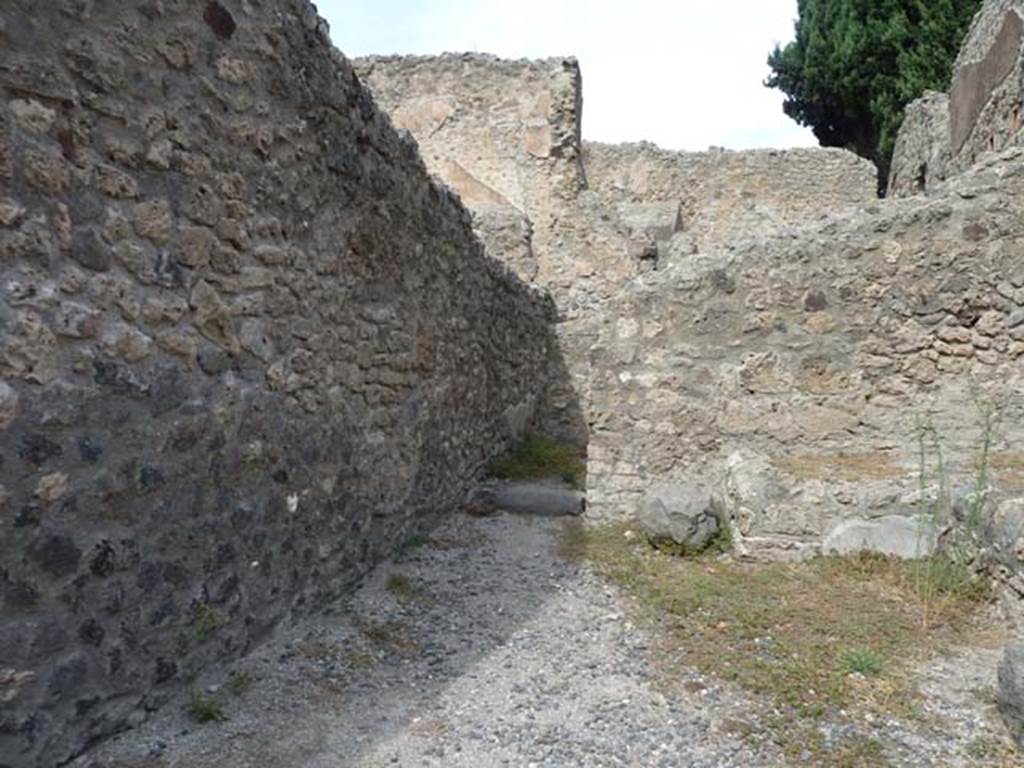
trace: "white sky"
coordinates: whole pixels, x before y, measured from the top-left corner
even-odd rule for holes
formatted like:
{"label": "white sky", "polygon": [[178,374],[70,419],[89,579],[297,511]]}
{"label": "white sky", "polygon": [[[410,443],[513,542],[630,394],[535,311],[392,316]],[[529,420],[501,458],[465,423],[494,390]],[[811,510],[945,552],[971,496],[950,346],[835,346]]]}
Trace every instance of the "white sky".
{"label": "white sky", "polygon": [[333,42],[347,55],[403,53],[435,54],[447,51],[480,51],[510,58],[576,55],[582,68],[584,101],[583,130],[586,139],[611,142],[648,140],[671,149],[702,150],[712,145],[733,148],[815,146],[811,131],[796,125],[781,112],[782,95],[761,85],[768,72],[766,59],[774,43],[792,39],[797,0],[505,0],[317,0],[319,11],[330,23]]}

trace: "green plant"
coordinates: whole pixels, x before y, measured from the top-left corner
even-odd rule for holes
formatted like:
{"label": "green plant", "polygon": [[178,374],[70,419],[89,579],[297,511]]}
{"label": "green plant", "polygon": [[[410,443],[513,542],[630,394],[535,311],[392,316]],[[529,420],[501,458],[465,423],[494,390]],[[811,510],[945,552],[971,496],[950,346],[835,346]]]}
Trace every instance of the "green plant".
{"label": "green plant", "polygon": [[843,653],[841,659],[841,668],[845,674],[857,673],[867,676],[880,674],[883,668],[883,660],[879,654],[869,649],[853,649]]}
{"label": "green plant", "polygon": [[655,549],[666,554],[682,557],[713,557],[732,551],[734,544],[733,531],[731,525],[726,521],[720,521],[718,530],[703,548],[697,549],[679,543],[667,536],[648,536],[647,541]]}
{"label": "green plant", "polygon": [[200,724],[214,722],[222,722],[227,720],[221,701],[213,696],[207,696],[196,690],[190,692],[186,705],[186,712],[193,721]]}
{"label": "green plant", "polygon": [[353,651],[346,654],[344,658],[345,662],[354,670],[363,670],[371,668],[374,663],[374,659],[372,655],[364,652]]}
{"label": "green plant", "polygon": [[880,188],[884,190],[896,137],[903,119],[905,105],[928,90],[947,91],[961,42],[982,0],[798,0],[795,40],[784,47],[777,46],[767,60],[772,71],[765,84],[785,93],[784,112],[800,124],[810,126],[822,145],[848,148],[875,162],[880,171]]}
{"label": "green plant", "polygon": [[402,601],[413,601],[428,605],[433,603],[433,598],[421,587],[413,583],[405,574],[393,573],[388,576],[384,587]]}
{"label": "green plant", "polygon": [[997,424],[1003,411],[993,400],[984,400],[975,394],[974,399],[979,418],[981,430],[981,444],[975,464],[975,474],[974,487],[967,499],[967,513],[966,526],[969,534],[975,536],[983,521],[983,510],[990,487],[991,451]]}
{"label": "green plant", "polygon": [[705,551],[706,555],[718,555],[725,554],[733,550],[735,545],[733,530],[731,523],[727,520],[720,520],[718,532],[709,543]]}
{"label": "green plant", "polygon": [[1001,411],[994,402],[975,396],[974,400],[978,413],[981,436],[974,467],[974,484],[964,498],[964,513],[958,516],[952,497],[947,463],[945,459],[941,437],[930,416],[916,414],[915,421],[919,465],[918,490],[922,512],[918,538],[918,552],[926,551],[924,538],[929,524],[936,530],[951,529],[942,547],[916,561],[915,590],[921,602],[923,623],[928,624],[930,610],[936,599],[953,595],[967,595],[974,599],[982,599],[988,595],[989,587],[970,567],[979,543],[979,532],[984,522],[986,500],[988,496],[991,452],[996,427]]}
{"label": "green plant", "polygon": [[585,474],[585,464],[582,453],[577,447],[556,441],[541,435],[532,435],[512,448],[511,454],[506,458],[495,462],[490,466],[489,475],[501,479],[530,479],[550,477],[559,477],[575,488],[582,488]]}
{"label": "green plant", "polygon": [[229,674],[224,687],[233,695],[240,696],[252,688],[256,681],[256,677],[249,672],[244,670],[234,670]]}
{"label": "green plant", "polygon": [[414,534],[405,541],[404,548],[408,550],[413,550],[421,548],[426,545],[428,539],[418,534]]}
{"label": "green plant", "polygon": [[205,601],[198,601],[193,606],[191,623],[197,639],[202,642],[207,639],[219,628],[227,623],[227,618],[215,608]]}

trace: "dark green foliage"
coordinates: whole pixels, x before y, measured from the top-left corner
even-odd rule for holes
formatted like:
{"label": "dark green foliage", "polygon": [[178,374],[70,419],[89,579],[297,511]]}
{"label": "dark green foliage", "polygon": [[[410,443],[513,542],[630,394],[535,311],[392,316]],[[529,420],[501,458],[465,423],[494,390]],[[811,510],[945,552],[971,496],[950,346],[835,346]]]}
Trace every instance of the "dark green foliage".
{"label": "dark green foliage", "polygon": [[582,452],[574,446],[556,441],[543,435],[532,435],[514,447],[510,456],[491,465],[489,474],[496,478],[517,480],[550,477],[559,477],[575,488],[582,488],[585,475],[585,460]]}
{"label": "dark green foliage", "polygon": [[784,112],[799,123],[810,127],[823,146],[845,147],[877,164],[883,190],[905,105],[927,90],[947,91],[959,47],[981,0],[799,0],[795,40],[784,47],[777,46],[767,60],[773,72],[765,83],[786,93]]}
{"label": "dark green foliage", "polygon": [[227,720],[222,703],[214,696],[205,696],[198,691],[192,690],[185,706],[186,712],[193,721],[201,724],[215,722],[223,722]]}

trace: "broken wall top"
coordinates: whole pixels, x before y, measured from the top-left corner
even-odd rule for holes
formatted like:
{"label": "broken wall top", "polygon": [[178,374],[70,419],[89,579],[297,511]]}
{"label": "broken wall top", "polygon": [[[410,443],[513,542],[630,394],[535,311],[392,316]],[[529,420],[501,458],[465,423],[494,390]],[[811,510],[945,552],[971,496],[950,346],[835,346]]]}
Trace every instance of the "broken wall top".
{"label": "broken wall top", "polygon": [[395,125],[412,133],[430,170],[443,178],[472,207],[511,205],[535,218],[553,206],[552,198],[571,199],[584,182],[580,162],[581,75],[574,57],[508,61],[490,55],[448,53],[438,56],[372,56],[353,61],[360,78],[369,85],[379,105],[389,113]]}
{"label": "broken wall top", "polygon": [[939,182],[971,167],[985,155],[1021,143],[1024,123],[1024,2],[1020,0],[988,0],[977,14],[967,34],[955,64],[948,99],[944,102],[933,94],[928,94],[908,106],[894,154],[890,179],[891,194],[898,196],[930,191]]}
{"label": "broken wall top", "polygon": [[692,233],[701,251],[714,249],[728,243],[808,224],[830,213],[876,199],[877,171],[870,162],[844,150],[815,148],[690,152],[669,151],[646,142],[614,145],[586,142],[583,149],[589,188],[609,201],[679,201],[683,228]]}

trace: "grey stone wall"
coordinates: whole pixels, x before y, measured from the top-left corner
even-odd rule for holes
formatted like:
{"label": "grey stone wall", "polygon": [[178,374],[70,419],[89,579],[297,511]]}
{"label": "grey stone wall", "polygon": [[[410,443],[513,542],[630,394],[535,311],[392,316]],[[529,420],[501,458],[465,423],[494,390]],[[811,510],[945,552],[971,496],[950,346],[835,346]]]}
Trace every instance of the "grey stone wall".
{"label": "grey stone wall", "polygon": [[931,420],[941,437],[953,490],[971,486],[984,441],[976,401],[991,401],[1003,408],[990,459],[996,493],[1019,494],[1024,476],[1024,456],[1017,449],[1024,435],[1024,372],[1024,183],[1017,172],[1024,157],[1018,149],[952,182],[944,196],[880,203],[839,216],[791,237],[775,237],[687,261],[631,282],[600,316],[591,358],[590,398],[594,414],[588,458],[588,514],[598,519],[632,514],[648,489],[661,482],[708,488],[735,529],[740,548],[753,554],[802,555],[815,552],[842,521],[920,514],[916,419]]}
{"label": "grey stone wall", "polygon": [[950,92],[950,141],[957,168],[964,169],[973,164],[982,153],[1000,150],[1015,141],[1024,122],[1021,105],[1023,68],[1021,53],[1024,42],[1024,4],[1017,0],[987,0],[977,15],[956,61]]}
{"label": "grey stone wall", "polygon": [[637,272],[618,226],[581,191],[585,185],[580,138],[583,81],[575,58],[509,61],[483,54],[446,54],[439,56],[382,56],[357,59],[356,70],[397,126],[408,130],[418,143],[428,168],[446,182],[474,212],[475,225],[493,256],[511,265],[522,278],[549,289],[558,311],[557,350],[551,361],[552,390],[540,418],[543,431],[585,445],[586,419],[579,407],[576,389],[585,386],[585,350],[589,341],[576,333],[577,319]]}
{"label": "grey stone wall", "polygon": [[933,95],[910,105],[896,145],[892,174],[892,196],[899,197],[930,191],[945,178],[968,169],[987,154],[1021,144],[1024,137],[1024,4],[1021,0],[986,0],[973,22],[955,64],[951,88],[945,105]]}
{"label": "grey stone wall", "polygon": [[431,181],[413,143],[396,134],[342,56],[330,49],[324,25],[306,0],[10,1],[0,5],[0,683],[0,762],[5,768],[57,765],[95,740],[136,721],[207,664],[241,655],[283,619],[343,592],[367,568],[459,502],[469,484],[528,422],[543,390],[550,349],[547,300],[483,253],[469,215],[449,192]]}
{"label": "grey stone wall", "polygon": [[412,132],[430,169],[454,189],[474,212],[476,225],[492,256],[508,263],[524,278],[550,290],[558,312],[558,350],[549,379],[555,383],[540,422],[546,432],[584,444],[587,440],[586,393],[590,378],[587,350],[595,340],[586,321],[638,274],[664,266],[677,256],[798,225],[822,216],[823,211],[866,202],[876,196],[875,170],[869,163],[839,150],[687,153],[667,152],[648,144],[608,146],[581,143],[582,78],[574,58],[509,61],[479,54],[446,54],[437,57],[407,56],[370,57],[356,61],[357,71],[398,125]]}
{"label": "grey stone wall", "polygon": [[680,228],[691,234],[699,251],[707,253],[734,241],[760,237],[812,223],[830,213],[867,202],[877,197],[877,171],[870,162],[842,149],[817,149],[687,152],[666,151],[648,143],[613,145],[587,143],[584,148],[584,161],[589,187],[613,205],[625,202],[671,202],[680,205]]}
{"label": "grey stone wall", "polygon": [[952,151],[950,143],[950,110],[949,97],[944,93],[929,92],[906,107],[904,121],[897,138],[890,173],[887,195],[894,198],[905,197],[932,189],[950,174],[952,163]]}
{"label": "grey stone wall", "polygon": [[474,208],[484,204],[510,204],[538,219],[538,211],[553,207],[552,197],[571,199],[582,184],[580,148],[581,75],[576,60],[570,57],[535,60],[504,60],[488,54],[445,54],[438,56],[372,56],[353,61],[359,76],[370,85],[379,104],[387,110],[396,125],[410,131],[418,140],[425,161]]}

